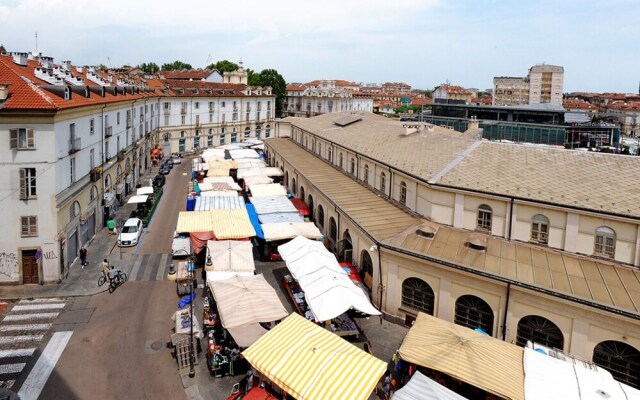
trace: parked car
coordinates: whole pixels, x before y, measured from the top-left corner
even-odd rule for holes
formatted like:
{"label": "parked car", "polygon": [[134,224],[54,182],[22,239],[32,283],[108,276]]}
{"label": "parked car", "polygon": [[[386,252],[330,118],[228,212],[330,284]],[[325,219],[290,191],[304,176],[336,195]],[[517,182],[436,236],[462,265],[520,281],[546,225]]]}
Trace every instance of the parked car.
{"label": "parked car", "polygon": [[164,165],[166,165],[171,169],[172,169],[174,164],[171,158],[170,158],[166,160],[165,159]]}
{"label": "parked car", "polygon": [[159,174],[155,176],[152,183],[153,187],[162,187],[166,183],[166,179],[164,175],[160,174]]}
{"label": "parked car", "polygon": [[137,245],[141,236],[143,227],[142,222],[139,218],[129,218],[125,223],[120,233],[119,234],[117,243],[119,247],[124,247],[133,246]]}
{"label": "parked car", "polygon": [[179,155],[175,155],[175,153],[171,158],[172,163],[175,164],[181,164],[181,157]]}
{"label": "parked car", "polygon": [[162,175],[166,175],[170,173],[171,169],[167,164],[162,164],[159,170],[159,174]]}

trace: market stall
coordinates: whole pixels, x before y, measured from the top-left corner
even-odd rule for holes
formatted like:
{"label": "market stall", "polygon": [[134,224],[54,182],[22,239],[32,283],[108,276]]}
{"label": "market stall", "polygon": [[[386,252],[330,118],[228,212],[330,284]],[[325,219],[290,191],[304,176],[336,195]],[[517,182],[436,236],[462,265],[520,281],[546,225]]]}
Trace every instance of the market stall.
{"label": "market stall", "polygon": [[311,211],[304,201],[305,200],[303,200],[299,198],[291,198],[290,200],[298,211],[299,214],[303,217],[308,217],[311,215]]}
{"label": "market stall", "polygon": [[274,241],[294,238],[297,236],[303,236],[310,239],[320,239],[324,237],[314,223],[310,222],[299,222],[295,223],[283,222],[281,223],[263,223],[262,227],[266,242],[267,241]]}
{"label": "market stall", "polygon": [[259,159],[260,155],[255,151],[257,150],[249,149],[232,149],[228,151],[230,155],[233,160],[244,159]]}
{"label": "market stall", "polygon": [[254,206],[258,215],[268,214],[273,213],[293,213],[297,215],[298,211],[295,207],[286,196],[272,196],[270,197],[262,197],[252,198],[251,202]]}
{"label": "market stall", "polygon": [[207,271],[207,281],[213,281],[225,279],[238,275],[249,276],[254,275],[255,267],[253,256],[253,247],[250,241],[235,241],[231,240],[213,241],[207,241],[208,253],[211,258],[212,265],[211,270]]}
{"label": "market stall", "polygon": [[252,167],[246,168],[238,169],[237,174],[237,179],[243,179],[250,176],[260,176],[275,177],[279,177],[284,175],[281,169],[276,167],[267,167],[261,168]]}
{"label": "market stall", "polygon": [[274,183],[267,184],[256,184],[246,185],[251,193],[252,198],[263,197],[287,196],[287,190],[283,185]]}
{"label": "market stall", "polygon": [[292,314],[281,323],[267,333],[242,353],[254,368],[281,389],[295,398],[311,400],[338,399],[363,400],[368,398],[387,367],[385,363],[339,337],[296,314]]}
{"label": "market stall", "polygon": [[513,400],[524,399],[524,383],[523,348],[477,332],[473,330],[420,312],[399,349],[401,360],[438,371],[484,390]]}
{"label": "market stall", "polygon": [[297,213],[291,212],[284,213],[272,213],[259,215],[259,219],[262,224],[287,223],[305,223],[304,218]]}
{"label": "market stall", "polygon": [[444,400],[466,400],[466,398],[454,392],[417,371],[413,375],[407,384],[393,394],[391,398],[394,400],[417,400],[421,399]]}
{"label": "market stall", "polygon": [[[239,208],[237,209],[245,208],[245,200],[241,197],[237,196],[236,192],[230,192],[234,195],[212,196],[205,195],[197,196],[195,199],[194,211],[207,211],[215,209],[224,209]],[[201,192],[204,194],[208,192]]]}

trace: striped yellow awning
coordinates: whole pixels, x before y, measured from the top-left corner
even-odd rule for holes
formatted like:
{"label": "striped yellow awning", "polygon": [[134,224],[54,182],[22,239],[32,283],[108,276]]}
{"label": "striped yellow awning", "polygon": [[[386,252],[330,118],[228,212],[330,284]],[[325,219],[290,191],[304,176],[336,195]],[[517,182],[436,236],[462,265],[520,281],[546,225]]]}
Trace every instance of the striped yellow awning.
{"label": "striped yellow awning", "polygon": [[235,209],[214,209],[209,211],[212,225],[212,230],[217,240],[240,239],[252,237],[256,235],[255,230],[250,220],[247,212],[245,208],[237,208]]}
{"label": "striped yellow awning", "polygon": [[216,176],[229,176],[229,170],[238,168],[237,163],[233,160],[213,160],[208,162],[208,169],[207,176],[211,177]]}
{"label": "striped yellow awning", "polygon": [[242,353],[253,367],[285,391],[297,399],[311,400],[344,399],[355,400],[368,398],[387,367],[386,363],[376,358],[325,329],[293,313]]}
{"label": "striped yellow awning", "polygon": [[210,215],[208,211],[183,211],[179,213],[176,230],[180,233],[203,232],[211,232],[213,228]]}
{"label": "striped yellow awning", "polygon": [[255,230],[250,220],[246,209],[242,208],[235,209],[215,209],[208,211],[185,211],[179,213],[176,230],[180,233],[203,232],[213,232],[217,240],[238,239],[243,239],[252,237],[256,235]]}
{"label": "striped yellow awning", "polygon": [[442,372],[475,386],[485,390],[513,400],[524,400],[524,382],[523,349],[517,346],[477,332],[471,329],[457,325],[423,313],[419,313],[418,317],[406,336],[399,350],[401,358],[409,362]]}

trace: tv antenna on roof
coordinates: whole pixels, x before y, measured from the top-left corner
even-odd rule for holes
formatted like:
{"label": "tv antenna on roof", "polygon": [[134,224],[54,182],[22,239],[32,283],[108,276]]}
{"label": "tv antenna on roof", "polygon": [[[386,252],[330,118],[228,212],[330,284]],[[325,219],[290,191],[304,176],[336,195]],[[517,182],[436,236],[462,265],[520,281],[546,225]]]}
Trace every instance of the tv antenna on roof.
{"label": "tv antenna on roof", "polygon": [[38,34],[39,33],[35,32],[35,49],[37,53],[38,47]]}
{"label": "tv antenna on roof", "polygon": [[112,68],[111,61],[110,62],[110,57],[108,56],[107,58],[109,65],[110,68]]}

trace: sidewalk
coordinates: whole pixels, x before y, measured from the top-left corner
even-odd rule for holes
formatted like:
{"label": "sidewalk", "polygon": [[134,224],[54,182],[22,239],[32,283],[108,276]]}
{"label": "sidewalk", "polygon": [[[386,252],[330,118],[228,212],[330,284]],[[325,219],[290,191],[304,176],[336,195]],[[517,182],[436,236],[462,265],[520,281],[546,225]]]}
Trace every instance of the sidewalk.
{"label": "sidewalk", "polygon": [[[60,283],[50,283],[42,285],[25,285],[5,286],[1,288],[0,299],[14,299],[48,297],[64,297],[93,295],[108,290],[108,285],[98,286],[98,279],[101,274],[102,262],[106,257],[111,264],[122,270],[129,264],[132,254],[127,252],[121,254],[116,244],[117,236],[111,235],[105,227],[99,227],[99,229],[86,247],[88,264],[83,270],[77,257],[70,266],[66,277]],[[136,208],[136,204],[126,204],[127,200],[136,193],[134,189],[124,200],[122,205],[115,214],[115,221],[126,221],[132,211]],[[145,186],[158,173],[159,167],[152,167],[150,171],[141,176],[139,182]]]}

